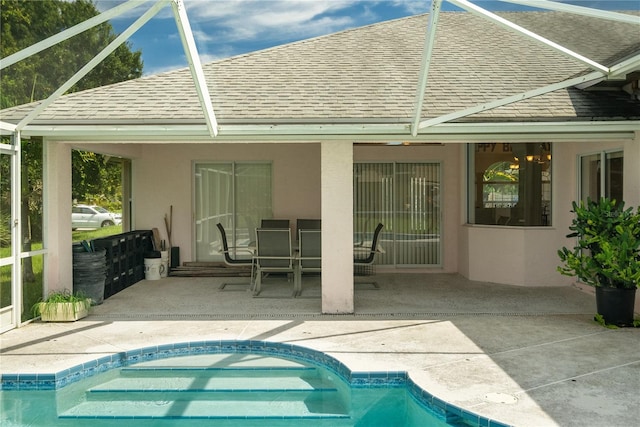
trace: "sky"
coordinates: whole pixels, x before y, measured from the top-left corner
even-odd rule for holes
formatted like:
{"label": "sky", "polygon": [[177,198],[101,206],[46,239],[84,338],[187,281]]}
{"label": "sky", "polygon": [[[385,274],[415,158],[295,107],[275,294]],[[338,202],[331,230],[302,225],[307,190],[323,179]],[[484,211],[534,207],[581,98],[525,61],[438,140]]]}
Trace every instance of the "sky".
{"label": "sky", "polygon": [[[428,12],[431,2],[427,0],[184,0],[187,13],[202,63],[208,62],[262,49],[384,21]],[[141,50],[144,63],[144,75],[150,75],[185,67],[187,63],[171,9],[169,5],[132,36],[129,41],[133,50]],[[640,0],[580,0],[572,1],[566,0],[562,2],[607,10],[640,10]],[[111,22],[116,32],[120,33],[152,5],[154,1],[146,3]],[[490,11],[523,10],[522,6],[501,1],[481,0],[470,0],[475,4]],[[124,2],[124,0],[93,0],[99,10],[104,11]],[[442,10],[460,10],[444,0]]]}

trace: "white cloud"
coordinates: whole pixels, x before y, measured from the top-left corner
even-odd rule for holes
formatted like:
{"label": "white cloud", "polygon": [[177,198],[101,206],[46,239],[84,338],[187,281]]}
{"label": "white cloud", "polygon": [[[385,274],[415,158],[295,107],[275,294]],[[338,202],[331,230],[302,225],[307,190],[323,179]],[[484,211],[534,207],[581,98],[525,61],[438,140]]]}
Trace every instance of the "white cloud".
{"label": "white cloud", "polygon": [[248,41],[254,38],[278,40],[292,36],[310,37],[339,30],[354,22],[352,17],[333,15],[357,2],[353,0],[274,0],[260,1],[252,0],[218,1],[214,2],[198,0],[186,3],[188,14],[193,28],[198,28],[202,31],[223,35],[227,41]]}
{"label": "white cloud", "polygon": [[[379,7],[410,10],[422,4],[422,13],[428,6],[429,0],[184,0],[189,21],[200,53],[203,57],[203,62],[232,56],[245,51],[252,46],[261,48],[331,33],[379,21],[385,15]],[[178,36],[171,7],[167,5],[152,21],[154,29],[153,37],[163,35],[170,40]],[[119,27],[123,28],[151,7],[156,1],[140,1],[141,5],[117,19],[120,23]],[[124,2],[124,0],[93,0],[100,11],[104,11]],[[145,69],[145,74],[163,71],[171,66],[161,68]],[[146,41],[138,43],[143,46]],[[174,58],[172,63],[180,59]]]}
{"label": "white cloud", "polygon": [[412,14],[419,14],[423,13],[428,12],[431,2],[427,0],[393,0],[393,5],[395,6],[404,8],[407,11]]}

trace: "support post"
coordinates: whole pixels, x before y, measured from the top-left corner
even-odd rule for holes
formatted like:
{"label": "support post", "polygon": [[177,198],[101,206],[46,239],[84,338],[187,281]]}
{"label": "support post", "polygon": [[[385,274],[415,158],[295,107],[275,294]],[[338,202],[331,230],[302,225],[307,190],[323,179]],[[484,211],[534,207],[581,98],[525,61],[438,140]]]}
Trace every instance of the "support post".
{"label": "support post", "polygon": [[351,142],[345,141],[322,141],[321,146],[321,186],[322,244],[322,314],[349,314],[354,312],[353,251],[353,146]]}

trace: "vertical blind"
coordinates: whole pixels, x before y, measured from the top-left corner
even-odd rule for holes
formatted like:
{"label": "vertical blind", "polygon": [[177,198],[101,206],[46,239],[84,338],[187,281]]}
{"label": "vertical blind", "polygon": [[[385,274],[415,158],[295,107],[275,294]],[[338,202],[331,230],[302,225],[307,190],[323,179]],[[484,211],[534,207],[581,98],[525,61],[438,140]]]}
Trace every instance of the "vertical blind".
{"label": "vertical blind", "polygon": [[354,168],[354,229],[356,242],[371,241],[373,230],[380,221],[384,226],[380,241],[383,251],[378,258],[378,264],[401,266],[436,266],[441,264],[440,226],[441,222],[440,199],[440,163],[355,163]]}

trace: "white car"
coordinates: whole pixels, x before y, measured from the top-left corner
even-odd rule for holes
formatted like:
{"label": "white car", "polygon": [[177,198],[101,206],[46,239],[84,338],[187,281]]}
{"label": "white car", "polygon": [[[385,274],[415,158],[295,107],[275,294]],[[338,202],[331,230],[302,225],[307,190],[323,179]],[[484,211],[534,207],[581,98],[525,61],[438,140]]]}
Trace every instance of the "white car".
{"label": "white car", "polygon": [[74,230],[80,228],[98,228],[120,224],[122,220],[120,214],[112,213],[105,209],[99,206],[77,205],[72,207],[72,229]]}

